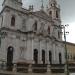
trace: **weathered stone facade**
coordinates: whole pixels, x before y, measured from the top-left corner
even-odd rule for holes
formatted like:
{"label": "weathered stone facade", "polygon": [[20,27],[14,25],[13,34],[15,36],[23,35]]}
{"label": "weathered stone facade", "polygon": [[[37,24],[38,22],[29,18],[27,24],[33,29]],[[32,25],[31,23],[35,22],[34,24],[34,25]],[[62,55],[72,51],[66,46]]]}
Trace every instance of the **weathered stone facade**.
{"label": "weathered stone facade", "polygon": [[[53,64],[64,64],[65,60],[64,50],[64,46],[62,42],[62,34],[60,34],[61,30],[62,29],[58,26],[61,25],[60,12],[60,8],[56,5],[58,5],[56,1],[54,0],[49,1],[49,7],[46,12],[43,10],[35,11],[34,13],[33,9],[29,10],[22,8],[22,0],[4,0],[3,4],[3,8],[0,15],[0,21],[1,35],[1,39],[0,56],[0,60],[2,60],[6,62],[7,64],[8,65],[12,63],[13,64],[21,63],[32,64],[48,64],[46,65]],[[32,8],[31,6],[30,8]]]}

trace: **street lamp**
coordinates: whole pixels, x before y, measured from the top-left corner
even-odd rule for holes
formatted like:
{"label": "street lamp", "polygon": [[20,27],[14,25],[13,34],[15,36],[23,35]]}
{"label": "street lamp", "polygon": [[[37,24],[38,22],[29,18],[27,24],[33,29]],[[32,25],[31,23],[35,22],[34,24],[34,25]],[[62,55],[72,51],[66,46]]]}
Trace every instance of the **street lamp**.
{"label": "street lamp", "polygon": [[68,56],[66,43],[66,34],[70,33],[68,32],[66,32],[65,27],[70,25],[61,25],[61,26],[63,30],[64,37],[65,47],[65,75],[69,75],[69,68],[68,64],[69,66],[68,61]]}
{"label": "street lamp", "polygon": [[[53,26],[57,29],[58,28],[63,30],[64,40],[65,44],[64,42],[65,47],[64,45],[65,51],[65,75],[69,75],[69,68],[68,64],[69,66],[68,61],[68,56],[66,43],[66,34],[70,33],[65,31],[67,30],[65,28],[70,25],[67,24],[67,25],[61,25],[57,26],[55,25]],[[60,31],[60,33],[61,33],[61,32]]]}

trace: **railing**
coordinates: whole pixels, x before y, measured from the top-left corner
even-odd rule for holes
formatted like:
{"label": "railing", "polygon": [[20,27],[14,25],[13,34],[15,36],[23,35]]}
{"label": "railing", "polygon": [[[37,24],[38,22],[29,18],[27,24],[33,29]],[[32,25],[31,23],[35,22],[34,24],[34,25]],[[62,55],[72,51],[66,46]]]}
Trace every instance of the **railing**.
{"label": "railing", "polygon": [[43,73],[47,72],[47,64],[33,64],[32,67],[32,72],[39,73]]}
{"label": "railing", "polygon": [[51,72],[56,73],[64,73],[64,64],[52,64],[51,67]]}
{"label": "railing", "polygon": [[29,64],[25,63],[17,63],[17,72],[29,73],[28,72]]}

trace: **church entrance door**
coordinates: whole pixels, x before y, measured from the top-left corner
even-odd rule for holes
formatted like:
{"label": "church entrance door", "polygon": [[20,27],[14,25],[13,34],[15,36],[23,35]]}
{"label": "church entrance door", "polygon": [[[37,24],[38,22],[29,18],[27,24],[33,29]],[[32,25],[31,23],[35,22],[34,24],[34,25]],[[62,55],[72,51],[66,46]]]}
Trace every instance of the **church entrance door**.
{"label": "church entrance door", "polygon": [[8,46],[7,53],[7,70],[11,71],[13,67],[13,51],[14,49],[11,45],[9,48]]}

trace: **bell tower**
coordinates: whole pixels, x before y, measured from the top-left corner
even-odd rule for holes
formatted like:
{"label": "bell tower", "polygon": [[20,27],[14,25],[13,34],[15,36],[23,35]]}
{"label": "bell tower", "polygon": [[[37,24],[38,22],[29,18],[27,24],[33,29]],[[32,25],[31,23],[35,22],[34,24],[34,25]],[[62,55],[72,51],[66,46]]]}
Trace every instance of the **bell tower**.
{"label": "bell tower", "polygon": [[49,16],[52,17],[52,21],[55,23],[53,23],[54,27],[53,36],[59,40],[63,39],[61,38],[62,36],[63,35],[58,32],[61,32],[61,28],[57,27],[59,28],[55,28],[55,26],[57,26],[61,25],[60,10],[60,8],[56,0],[49,0],[49,5],[47,9],[47,11]]}
{"label": "bell tower", "polygon": [[2,5],[3,7],[8,6],[13,8],[17,8],[18,9],[22,7],[22,0],[4,0]]}
{"label": "bell tower", "polygon": [[52,18],[53,20],[56,19],[60,19],[60,9],[59,5],[58,5],[56,0],[49,0],[49,4],[48,13]]}

